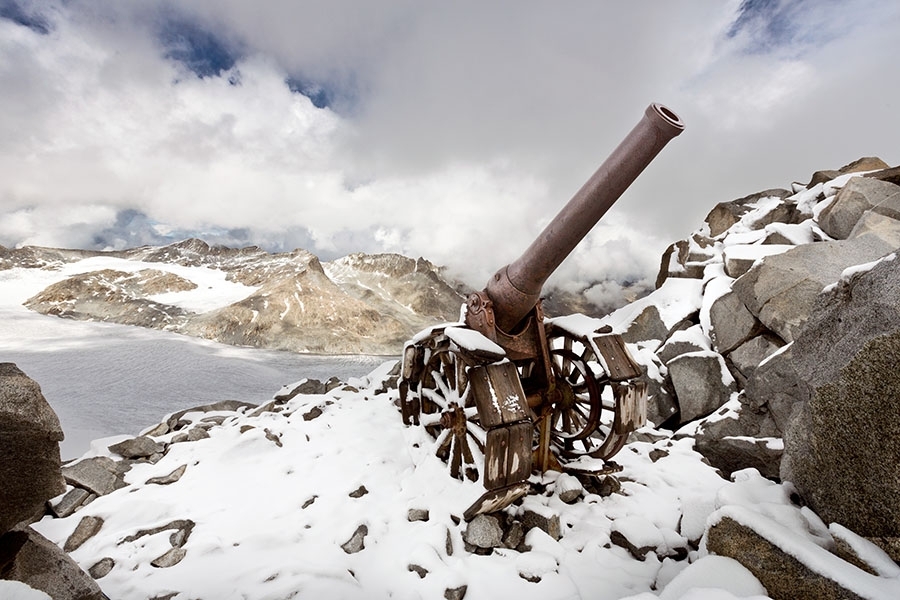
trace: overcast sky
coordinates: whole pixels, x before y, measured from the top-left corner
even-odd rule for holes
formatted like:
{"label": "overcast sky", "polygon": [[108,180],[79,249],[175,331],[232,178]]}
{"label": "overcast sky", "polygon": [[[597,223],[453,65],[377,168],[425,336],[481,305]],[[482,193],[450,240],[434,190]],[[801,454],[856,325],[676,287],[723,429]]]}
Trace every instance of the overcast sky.
{"label": "overcast sky", "polygon": [[0,0],[0,244],[10,247],[28,244],[99,249],[165,243],[191,235],[230,245],[256,244],[273,251],[303,247],[327,259],[353,252],[399,252],[447,266],[479,288],[494,270],[516,258],[629,131],[652,101],[668,105],[686,122],[685,133],[671,142],[561,269],[561,278],[572,285],[609,278],[625,281],[653,275],[665,245],[696,230],[713,204],[807,178],[815,170],[837,168],[862,156],[876,155],[892,165],[900,163],[897,58],[900,54],[900,3],[890,0],[690,0],[665,2],[340,0],[316,3],[293,0],[141,0]]}

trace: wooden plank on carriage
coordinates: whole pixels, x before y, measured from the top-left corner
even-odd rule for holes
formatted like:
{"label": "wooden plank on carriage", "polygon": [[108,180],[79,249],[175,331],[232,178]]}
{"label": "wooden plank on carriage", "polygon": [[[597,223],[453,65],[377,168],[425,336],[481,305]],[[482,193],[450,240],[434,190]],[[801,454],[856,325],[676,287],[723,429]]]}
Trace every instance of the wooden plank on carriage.
{"label": "wooden plank on carriage", "polygon": [[464,513],[464,518],[466,522],[471,521],[476,515],[498,511],[508,506],[523,496],[529,491],[530,487],[528,482],[520,482],[507,487],[487,491],[472,504]]}
{"label": "wooden plank on carriage", "polygon": [[509,425],[499,426],[487,432],[485,451],[485,463],[484,486],[490,490],[508,486],[528,479],[532,471],[532,451],[533,427],[530,422],[522,422]]}
{"label": "wooden plank on carriage", "polygon": [[616,409],[613,427],[616,433],[627,435],[629,433],[647,424],[647,384],[642,381],[626,384],[613,383],[612,387],[616,402]]}
{"label": "wooden plank on carriage", "polygon": [[507,486],[507,462],[509,450],[509,431],[507,427],[498,427],[487,431],[485,451],[485,460],[484,487],[489,490],[498,489]]}
{"label": "wooden plank on carriage", "polygon": [[504,358],[506,354],[503,348],[479,332],[465,327],[448,327],[444,330],[444,334],[451,340],[463,351],[476,358],[484,360],[496,361]]}
{"label": "wooden plank on carriage", "polygon": [[620,335],[614,334],[592,336],[592,340],[607,366],[610,381],[621,381],[639,376],[641,372],[640,366],[633,360]]}
{"label": "wooden plank on carriage", "polygon": [[507,462],[507,485],[512,485],[517,482],[525,481],[530,477],[532,472],[533,443],[534,427],[529,421],[508,426],[509,436]]}
{"label": "wooden plank on carriage", "polygon": [[499,425],[512,423],[529,419],[529,413],[527,409],[527,401],[516,366],[511,361],[473,367],[469,371],[469,380],[482,427],[488,429]]}

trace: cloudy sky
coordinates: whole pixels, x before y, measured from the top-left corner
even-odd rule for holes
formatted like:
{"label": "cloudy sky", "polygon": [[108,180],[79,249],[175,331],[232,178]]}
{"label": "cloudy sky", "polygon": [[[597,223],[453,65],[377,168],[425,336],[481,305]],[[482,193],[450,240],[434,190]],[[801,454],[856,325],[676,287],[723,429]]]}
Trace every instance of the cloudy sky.
{"label": "cloudy sky", "polygon": [[900,163],[897,58],[900,53],[900,3],[889,0],[676,0],[666,2],[351,0],[257,0],[0,0],[0,244],[10,247],[27,244],[102,249],[166,243],[192,235],[228,245],[259,245],[271,251],[303,247],[327,259],[353,252],[395,251],[431,259],[480,286],[496,268],[514,259],[638,121],[649,102],[663,102],[681,116],[687,130],[671,142],[561,269],[561,278],[572,285],[608,278],[627,282],[654,275],[663,247],[695,230],[714,203],[807,179],[814,170],[837,168],[862,156],[877,155],[892,165]]}

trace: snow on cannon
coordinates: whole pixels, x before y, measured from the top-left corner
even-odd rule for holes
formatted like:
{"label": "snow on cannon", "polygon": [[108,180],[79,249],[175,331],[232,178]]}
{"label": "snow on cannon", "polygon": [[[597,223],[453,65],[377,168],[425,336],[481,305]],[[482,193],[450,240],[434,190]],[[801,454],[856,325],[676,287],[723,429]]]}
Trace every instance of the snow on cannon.
{"label": "snow on cannon", "polygon": [[433,327],[422,331],[404,347],[399,403],[404,424],[423,427],[434,439],[434,453],[446,462],[451,476],[481,483],[487,491],[465,512],[465,519],[504,508],[528,492],[532,470],[575,470],[586,464],[602,465],[586,470],[600,473],[605,462],[622,448],[630,432],[646,423],[646,385],[638,379],[642,372],[622,341],[608,326],[588,333],[568,324],[579,319],[544,319],[540,296],[543,284],[664,146],[684,129],[680,118],[664,105],[651,104],[638,124],[518,259],[497,271],[483,291],[472,293],[461,310],[461,322]]}

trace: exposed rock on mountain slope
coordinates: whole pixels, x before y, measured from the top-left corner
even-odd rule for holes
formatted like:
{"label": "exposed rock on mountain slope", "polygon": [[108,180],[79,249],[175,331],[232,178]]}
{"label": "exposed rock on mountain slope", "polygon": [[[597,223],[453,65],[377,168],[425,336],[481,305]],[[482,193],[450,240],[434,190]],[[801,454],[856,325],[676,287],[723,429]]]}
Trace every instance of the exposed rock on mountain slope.
{"label": "exposed rock on mountain slope", "polygon": [[459,296],[449,282],[440,277],[434,265],[421,258],[415,260],[396,254],[369,255],[354,254],[323,265],[325,273],[348,294],[372,305],[384,304],[389,306],[402,297],[411,314],[458,316],[460,308]]}
{"label": "exposed rock on mountain slope", "polygon": [[177,329],[187,321],[187,314],[179,308],[152,301],[147,297],[159,293],[186,291],[197,288],[196,284],[174,274],[153,269],[144,269],[134,273],[107,269],[73,276],[50,286],[26,302],[26,306],[41,313],[82,320],[100,320],[161,329]]}
{"label": "exposed rock on mountain slope", "polygon": [[[457,318],[462,299],[451,284],[444,281],[436,267],[424,259],[414,260],[397,255],[354,255],[323,265],[316,256],[302,250],[272,255],[256,247],[237,249],[210,246],[200,240],[192,239],[161,248],[149,247],[106,253],[29,248],[0,251],[0,267],[77,268],[76,262],[88,258],[119,259],[114,267],[95,269],[85,265],[85,271],[53,284],[27,301],[26,306],[41,313],[83,320],[97,320],[169,330],[233,344],[326,354],[398,354],[403,342],[425,326]],[[187,302],[192,290],[204,294],[191,279],[199,272],[221,271],[237,298],[232,302],[197,305]]]}
{"label": "exposed rock on mountain slope", "polygon": [[352,296],[326,276],[317,258],[310,256],[305,269],[285,277],[270,277],[250,296],[230,306],[200,315],[185,328],[185,332],[232,344],[324,353],[396,353],[411,328],[438,319],[441,315],[422,315],[412,312],[402,320],[395,314],[404,307],[398,305],[396,298],[390,298],[373,305]]}
{"label": "exposed rock on mountain slope", "polygon": [[781,470],[782,477],[795,483],[808,499],[811,506],[826,519],[841,523],[862,535],[881,538],[896,559],[900,559],[900,486],[897,469],[900,458],[900,282],[900,257],[893,253],[868,270],[863,269],[843,280],[829,292],[822,294],[808,324],[794,344],[791,365],[784,386],[796,406],[785,434],[785,457]]}
{"label": "exposed rock on mountain slope", "polygon": [[[30,247],[15,249],[0,248],[0,270],[19,267],[74,271],[74,275],[55,283],[27,301],[26,306],[40,313],[82,320],[96,320],[168,330],[234,344],[303,352],[335,354],[398,354],[404,342],[426,326],[457,319],[463,302],[462,284],[445,279],[441,269],[421,257],[416,260],[396,254],[367,255],[355,254],[322,264],[315,255],[300,249],[287,253],[270,254],[255,246],[238,249],[209,245],[201,240],[190,239],[163,247],[148,247],[106,252]],[[549,288],[544,305],[545,315],[579,313],[599,316],[648,291],[646,279],[622,287],[618,305],[597,307],[588,291],[581,294]],[[196,288],[191,268],[222,273],[226,281],[246,288],[241,295],[237,286],[229,291],[230,302],[191,303],[183,292]],[[85,259],[111,259],[102,269]]]}
{"label": "exposed rock on mountain slope", "polygon": [[[63,550],[28,526],[43,514],[47,500],[66,491],[66,485],[60,469],[59,441],[64,437],[57,416],[44,397],[38,384],[12,363],[0,363],[0,479],[4,483],[0,488],[0,582],[11,580],[42,590],[55,600],[102,600],[107,599],[98,586]],[[5,588],[0,591],[0,598],[23,597],[14,592]]]}
{"label": "exposed rock on mountain slope", "polygon": [[688,239],[673,244],[664,255],[656,292],[606,318],[632,345],[633,352],[646,369],[650,390],[650,420],[696,439],[696,449],[726,475],[752,466],[769,478],[791,480],[816,512],[878,542],[896,561],[900,556],[900,482],[897,477],[900,388],[895,367],[900,353],[899,302],[900,186],[891,182],[897,172],[878,159],[867,158],[835,171],[816,172],[809,185],[793,184],[794,191],[769,190],[714,207],[705,225]]}

